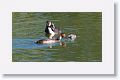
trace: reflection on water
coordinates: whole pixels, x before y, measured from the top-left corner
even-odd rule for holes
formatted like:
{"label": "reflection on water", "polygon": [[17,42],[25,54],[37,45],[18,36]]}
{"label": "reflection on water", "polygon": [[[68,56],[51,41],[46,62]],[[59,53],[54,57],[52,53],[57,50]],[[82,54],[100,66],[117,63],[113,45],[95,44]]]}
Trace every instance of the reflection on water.
{"label": "reflection on water", "polygon": [[[59,12],[61,13],[53,12],[49,13],[43,12],[44,13],[34,12],[13,12],[12,15],[12,38],[13,36],[12,45],[12,61],[15,62],[98,62],[102,61],[102,13],[100,12],[80,12],[78,13],[72,12],[66,13],[68,12]],[[56,26],[61,28],[62,31],[68,35],[71,34],[76,34],[77,36],[76,40],[74,41],[64,41],[60,43],[46,44],[35,44],[34,41],[46,38],[45,35],[44,31],[45,27],[45,23],[47,20],[51,20]]]}

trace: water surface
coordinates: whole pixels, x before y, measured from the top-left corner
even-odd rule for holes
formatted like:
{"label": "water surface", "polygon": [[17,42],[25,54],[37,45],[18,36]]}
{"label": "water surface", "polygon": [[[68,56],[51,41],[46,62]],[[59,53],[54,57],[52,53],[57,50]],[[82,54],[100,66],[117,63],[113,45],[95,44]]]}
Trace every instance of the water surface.
{"label": "water surface", "polygon": [[[73,12],[69,13],[65,12],[58,13],[56,12],[52,13],[48,12],[50,13],[28,12],[13,12],[12,17],[12,26],[13,24],[12,33],[13,37],[12,48],[13,46],[12,52],[13,50],[12,57],[12,61],[15,62],[98,62],[102,61],[102,13],[100,12],[78,12],[80,13]],[[34,41],[41,39],[46,39],[44,31],[45,27],[45,23],[47,20],[51,20],[57,27],[60,27],[62,31],[68,35],[69,34],[75,34],[77,35],[77,39],[74,41],[67,41],[61,44],[62,43],[46,44],[35,44]]]}

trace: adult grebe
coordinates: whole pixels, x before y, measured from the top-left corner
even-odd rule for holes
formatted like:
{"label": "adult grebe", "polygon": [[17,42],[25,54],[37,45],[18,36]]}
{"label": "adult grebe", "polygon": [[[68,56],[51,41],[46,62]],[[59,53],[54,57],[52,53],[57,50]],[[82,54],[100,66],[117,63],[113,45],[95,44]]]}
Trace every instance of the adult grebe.
{"label": "adult grebe", "polygon": [[40,40],[34,42],[37,44],[48,44],[53,43],[60,42],[60,40],[48,39],[44,39]]}
{"label": "adult grebe", "polygon": [[61,41],[61,39],[65,37],[65,34],[63,33],[61,33],[60,36],[55,39],[44,39],[36,41],[34,42],[37,44],[46,44],[59,42]]}
{"label": "adult grebe", "polygon": [[45,32],[46,34],[45,35],[50,39],[52,39],[55,34],[60,34],[61,32],[61,30],[59,28],[55,27],[53,23],[50,21],[46,21],[46,25]]}
{"label": "adult grebe", "polygon": [[73,41],[76,39],[76,35],[75,34],[71,34],[67,36],[66,37],[65,33],[61,33],[60,36],[57,37],[53,39],[44,39],[36,41],[34,42],[37,44],[47,44],[52,43],[61,42],[61,39]]}

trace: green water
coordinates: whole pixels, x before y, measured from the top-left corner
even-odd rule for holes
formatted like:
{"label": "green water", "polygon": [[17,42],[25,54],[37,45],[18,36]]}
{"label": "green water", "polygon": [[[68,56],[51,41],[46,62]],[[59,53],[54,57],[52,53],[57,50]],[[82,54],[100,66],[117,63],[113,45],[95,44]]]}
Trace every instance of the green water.
{"label": "green water", "polygon": [[[53,12],[54,13],[48,12],[41,13],[37,12],[13,12],[12,15],[12,33],[13,41],[12,57],[12,61],[15,62],[101,62],[102,60],[102,13],[100,12],[59,12],[61,13]],[[50,49],[51,44],[49,45],[41,45],[43,44],[38,45],[34,43],[34,41],[39,39],[46,38],[44,34],[45,24],[47,20],[49,20],[53,22],[57,27],[61,28],[62,32],[66,33],[67,35],[70,34],[76,34],[77,36],[76,40],[71,42],[65,42],[65,44],[66,45],[62,46],[58,43],[54,44],[53,43],[51,48]]]}

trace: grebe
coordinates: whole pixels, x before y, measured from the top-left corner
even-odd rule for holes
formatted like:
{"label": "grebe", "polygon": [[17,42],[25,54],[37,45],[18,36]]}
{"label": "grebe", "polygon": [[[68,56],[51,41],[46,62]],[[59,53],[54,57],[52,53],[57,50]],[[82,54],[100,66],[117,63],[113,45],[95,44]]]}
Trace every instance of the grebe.
{"label": "grebe", "polygon": [[37,44],[47,44],[52,43],[61,42],[62,39],[67,40],[74,41],[76,39],[76,35],[75,34],[71,34],[67,36],[66,37],[65,33],[61,33],[60,36],[58,36],[53,39],[44,39],[36,41],[34,42]]}
{"label": "grebe", "polygon": [[46,21],[46,25],[45,32],[46,34],[45,35],[50,39],[54,38],[52,37],[55,36],[55,34],[60,34],[61,32],[61,30],[54,26],[54,24],[50,21]]}
{"label": "grebe", "polygon": [[75,34],[71,34],[66,37],[70,40],[75,40],[76,39],[76,35]]}
{"label": "grebe", "polygon": [[54,39],[44,39],[36,41],[34,42],[37,44],[46,44],[59,42],[61,41],[61,39],[65,37],[65,34],[63,33],[61,33],[59,37],[57,37]]}
{"label": "grebe", "polygon": [[53,43],[60,42],[60,40],[48,39],[45,39],[41,40],[35,41],[36,44],[46,44]]}

